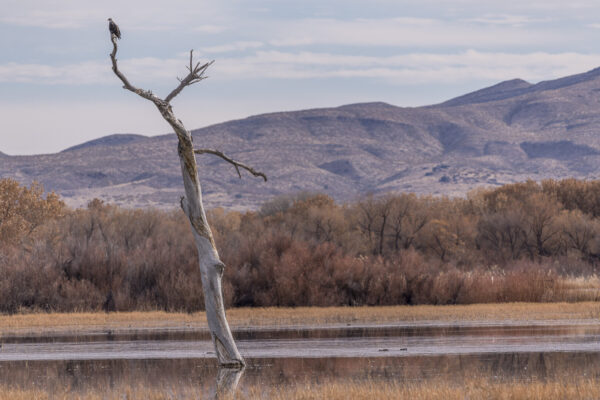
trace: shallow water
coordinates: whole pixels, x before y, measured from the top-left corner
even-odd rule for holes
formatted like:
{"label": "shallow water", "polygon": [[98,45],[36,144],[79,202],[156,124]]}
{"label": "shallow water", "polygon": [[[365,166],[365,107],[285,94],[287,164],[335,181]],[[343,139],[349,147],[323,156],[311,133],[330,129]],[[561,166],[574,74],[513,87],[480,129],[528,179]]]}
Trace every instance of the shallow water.
{"label": "shallow water", "polygon": [[[371,326],[301,329],[271,329],[237,330],[235,334],[240,350],[249,362],[239,386],[263,385],[267,386],[333,380],[347,380],[356,381],[373,379],[403,382],[439,378],[458,380],[479,377],[501,380],[551,379],[560,376],[600,378],[600,324],[536,324],[531,325],[411,326]],[[176,385],[198,386],[209,392],[215,390],[217,371],[212,344],[206,331],[180,330],[165,330],[118,333],[108,332],[88,335],[30,336],[0,337],[0,384],[9,384],[21,387],[62,388],[67,387],[77,390],[117,387],[123,384],[157,388]]]}
{"label": "shallow water", "polygon": [[[241,353],[248,358],[300,358],[347,357],[359,358],[388,357],[403,357],[421,355],[438,355],[496,353],[577,352],[600,352],[600,324],[576,325],[484,326],[403,326],[326,328],[316,329],[239,330],[234,333]],[[16,336],[2,338],[3,345],[0,351],[0,361],[150,359],[215,358],[213,347],[207,331],[170,330],[134,332],[115,334],[111,332],[100,334],[76,336],[61,335],[52,337]]]}

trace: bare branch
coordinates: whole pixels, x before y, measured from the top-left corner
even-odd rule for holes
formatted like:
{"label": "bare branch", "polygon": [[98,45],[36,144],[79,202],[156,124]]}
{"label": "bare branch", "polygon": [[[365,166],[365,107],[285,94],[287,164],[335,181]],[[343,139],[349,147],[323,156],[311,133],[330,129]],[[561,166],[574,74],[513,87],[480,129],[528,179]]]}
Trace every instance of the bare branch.
{"label": "bare branch", "polygon": [[193,50],[190,50],[189,66],[186,66],[189,72],[187,76],[183,79],[177,78],[180,83],[165,99],[165,102],[169,103],[172,99],[176,97],[185,87],[201,81],[206,78],[204,74],[207,68],[214,63],[214,60],[206,63],[201,66],[199,61],[194,67],[193,64]]}
{"label": "bare branch", "polygon": [[227,156],[222,152],[218,150],[210,149],[196,149],[193,151],[197,154],[204,154],[206,153],[215,155],[221,158],[230,163],[235,167],[239,177],[241,178],[241,174],[239,168],[240,167],[246,170],[256,177],[262,177],[266,183],[268,177],[264,173],[254,170],[253,168],[234,160]]}
{"label": "bare branch", "polygon": [[111,34],[111,40],[113,44],[113,49],[110,56],[112,63],[112,67],[113,71],[117,76],[123,83],[123,88],[135,93],[142,97],[155,103],[156,104],[161,104],[165,102],[153,94],[152,91],[146,90],[141,89],[134,86],[128,81],[124,74],[119,71],[117,63],[116,54],[118,49],[117,42],[117,37],[113,34]]}

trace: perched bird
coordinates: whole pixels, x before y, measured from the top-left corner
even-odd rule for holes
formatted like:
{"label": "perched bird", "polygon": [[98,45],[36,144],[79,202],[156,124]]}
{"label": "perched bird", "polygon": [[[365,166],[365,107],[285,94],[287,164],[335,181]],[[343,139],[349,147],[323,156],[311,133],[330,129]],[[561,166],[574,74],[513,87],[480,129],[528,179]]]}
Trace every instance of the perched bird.
{"label": "perched bird", "polygon": [[121,39],[121,35],[120,30],[116,23],[111,19],[113,18],[108,18],[109,24],[109,30],[111,34],[111,35],[115,35],[118,39]]}

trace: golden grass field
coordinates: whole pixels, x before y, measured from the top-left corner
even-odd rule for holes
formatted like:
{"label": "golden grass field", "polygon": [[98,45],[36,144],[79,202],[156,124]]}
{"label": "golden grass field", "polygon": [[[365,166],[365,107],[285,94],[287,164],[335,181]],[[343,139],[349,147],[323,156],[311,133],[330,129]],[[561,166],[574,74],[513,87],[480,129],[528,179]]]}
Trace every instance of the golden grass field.
{"label": "golden grass field", "polygon": [[[378,399],[383,400],[412,399],[451,400],[478,399],[497,400],[533,400],[600,399],[600,382],[589,379],[580,379],[572,381],[494,382],[482,378],[458,384],[446,381],[432,381],[406,384],[371,381],[360,383],[336,382],[317,384],[300,384],[292,387],[276,388],[253,387],[243,391],[239,391],[234,395],[221,396],[218,398],[241,399],[307,400],[314,399],[343,400],[349,399],[360,400]],[[152,400],[173,399],[186,400],[212,398],[212,394],[206,394],[193,387],[171,387],[160,389],[150,389],[142,387],[133,387],[115,388],[82,393],[70,392],[49,393],[41,390],[32,390],[12,389],[8,387],[0,387],[0,400],[29,400],[72,399],[101,400],[143,399]]]}
{"label": "golden grass field", "polygon": [[[295,400],[322,399],[337,400],[350,399],[361,400],[378,399],[382,400],[403,399],[458,400],[471,399],[537,399],[541,400],[586,399],[600,399],[600,385],[597,381],[589,380],[581,380],[573,382],[522,382],[494,383],[484,380],[474,380],[460,385],[449,382],[439,382],[435,381],[408,385],[401,384],[368,382],[364,383],[335,383],[316,386],[304,386],[267,392],[266,396],[271,399],[280,400],[290,399]],[[249,398],[260,398],[265,393],[260,389],[251,392]]]}
{"label": "golden grass field", "polygon": [[[334,324],[359,324],[413,322],[449,322],[456,323],[477,321],[507,323],[521,321],[560,320],[600,320],[600,302],[579,302],[577,303],[512,303],[436,306],[343,307],[261,308],[240,308],[227,310],[227,316],[232,328],[323,325]],[[188,328],[201,329],[207,326],[205,314],[201,312],[189,314],[183,313],[170,313],[159,311],[148,312],[86,313],[26,313],[0,316],[0,334],[8,334],[74,332],[113,330],[176,328]]]}

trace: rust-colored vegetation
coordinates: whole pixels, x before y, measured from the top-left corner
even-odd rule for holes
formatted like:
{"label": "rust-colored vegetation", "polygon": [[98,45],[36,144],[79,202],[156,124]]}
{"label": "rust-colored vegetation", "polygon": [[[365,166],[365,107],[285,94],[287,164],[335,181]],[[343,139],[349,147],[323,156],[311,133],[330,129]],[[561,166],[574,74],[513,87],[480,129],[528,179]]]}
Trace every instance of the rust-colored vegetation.
{"label": "rust-colored vegetation", "polygon": [[[593,300],[598,298],[597,268],[600,257],[600,181],[563,180],[512,184],[495,189],[474,191],[465,198],[454,199],[406,194],[367,197],[342,206],[323,194],[304,194],[275,198],[256,212],[228,212],[221,209],[211,210],[208,215],[221,256],[227,266],[223,282],[226,305],[239,307],[431,304],[462,304],[525,301],[531,302]],[[188,223],[182,211],[136,210],[124,209],[95,200],[86,209],[70,210],[52,193],[45,196],[39,184],[24,188],[11,179],[0,180],[0,312],[39,311],[156,310],[192,312],[204,308],[195,247]]]}

